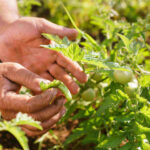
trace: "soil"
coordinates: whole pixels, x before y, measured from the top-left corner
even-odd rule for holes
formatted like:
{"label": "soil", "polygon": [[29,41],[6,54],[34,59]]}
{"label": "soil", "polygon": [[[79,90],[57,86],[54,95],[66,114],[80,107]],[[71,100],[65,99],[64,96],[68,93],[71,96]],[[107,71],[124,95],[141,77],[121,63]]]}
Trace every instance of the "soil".
{"label": "soil", "polygon": [[[72,130],[77,126],[78,122],[77,120],[73,122],[72,121],[68,122],[66,126],[64,125],[58,125],[57,127],[53,128],[53,131],[56,136],[59,137],[60,142],[62,142],[63,143],[67,137],[71,134]],[[0,145],[4,146],[3,147],[3,150],[16,150],[17,147],[17,149],[22,149],[18,142],[10,133],[6,132],[0,132]],[[54,139],[49,139],[47,138],[42,145],[42,150],[47,150],[56,144],[58,144],[58,142]],[[38,144],[36,144],[34,143],[37,138],[34,138],[28,137],[29,144],[30,150],[38,150]],[[72,150],[72,146],[70,144],[70,148],[69,146],[68,150]]]}

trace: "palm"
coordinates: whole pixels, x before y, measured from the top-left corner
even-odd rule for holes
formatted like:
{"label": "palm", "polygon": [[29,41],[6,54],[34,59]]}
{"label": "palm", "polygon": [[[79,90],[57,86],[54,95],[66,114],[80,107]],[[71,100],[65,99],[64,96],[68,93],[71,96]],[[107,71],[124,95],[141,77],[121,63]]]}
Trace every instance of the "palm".
{"label": "palm", "polygon": [[54,24],[45,20],[42,20],[38,18],[29,18],[31,17],[27,18],[20,19],[11,25],[9,27],[5,32],[4,36],[5,50],[5,54],[3,55],[7,55],[7,57],[3,57],[2,61],[8,61],[17,62],[21,64],[30,70],[48,79],[52,80],[52,76],[57,79],[63,81],[68,87],[73,94],[75,94],[78,92],[79,88],[77,85],[65,70],[66,70],[72,73],[80,82],[84,82],[87,80],[86,76],[78,64],[72,61],[68,58],[67,58],[60,53],[40,47],[41,44],[48,44],[49,42],[48,40],[44,39],[41,35],[41,33],[46,32],[51,34],[55,34],[61,37],[66,36],[71,39],[75,39],[77,35],[76,31],[71,29],[67,29],[60,26]]}
{"label": "palm", "polygon": [[11,50],[11,52],[8,48],[8,54],[9,54],[5,61],[9,60],[10,61],[17,62],[23,65],[27,68],[31,70],[36,73],[40,74],[45,71],[47,70],[47,63],[48,65],[51,60],[52,64],[55,60],[50,59],[55,57],[51,56],[54,54],[56,54],[56,52],[47,50],[40,47],[40,44],[46,44],[49,42],[41,36],[40,28],[37,27],[35,20],[25,19],[27,20],[20,20],[16,22],[17,23],[11,25],[7,31],[8,35],[7,36],[7,41],[11,41],[9,43]]}

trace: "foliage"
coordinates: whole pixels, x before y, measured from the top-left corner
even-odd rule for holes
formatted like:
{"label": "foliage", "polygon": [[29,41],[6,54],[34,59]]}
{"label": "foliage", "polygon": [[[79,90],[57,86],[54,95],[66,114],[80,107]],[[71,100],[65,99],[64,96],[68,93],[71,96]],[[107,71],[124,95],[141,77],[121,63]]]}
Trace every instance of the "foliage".
{"label": "foliage", "polygon": [[[69,90],[64,84],[64,83],[58,80],[53,80],[52,82],[48,83],[41,82],[40,84],[40,88],[44,91],[53,87],[55,88],[59,88],[66,98],[67,100],[71,100],[72,98],[72,96]],[[52,101],[51,102],[52,104]]]}
{"label": "foliage", "polygon": [[11,133],[18,141],[24,150],[29,150],[28,141],[27,137],[26,137],[24,132],[23,132],[19,126],[24,125],[26,124],[37,128],[41,130],[42,130],[42,127],[40,126],[38,121],[34,121],[31,117],[27,116],[26,114],[18,113],[15,119],[14,119],[10,121],[2,120],[1,118],[0,125],[0,131],[7,131]]}
{"label": "foliage", "polygon": [[[37,1],[41,3],[42,7],[40,7],[34,6],[30,14],[46,18],[57,24],[70,27],[72,26],[67,15],[66,14],[62,6],[62,2],[63,2],[67,9],[72,15],[78,27],[79,27],[91,35],[101,39],[102,38],[98,36],[102,34],[102,33],[97,26],[91,24],[91,19],[94,15],[95,16],[103,14],[103,18],[106,17],[105,20],[107,17],[107,13],[109,13],[112,18],[116,20],[126,20],[126,19],[130,22],[136,22],[140,17],[144,18],[150,11],[150,6],[149,8],[150,1],[148,0],[118,0],[72,0],[74,1],[66,0],[34,0],[35,1]],[[24,13],[21,14],[27,14],[23,12],[25,12],[29,9],[27,9],[26,1],[33,1],[33,0],[32,0],[17,0],[22,2],[20,11]]]}
{"label": "foliage", "polygon": [[[103,149],[109,149],[132,150],[141,149],[145,150],[150,149],[150,78],[150,60],[149,31],[150,27],[149,0],[128,0],[124,1],[118,0],[76,0],[72,1],[68,0],[63,0],[63,2],[66,7],[65,12],[59,0],[46,0],[44,1],[40,1],[43,7],[33,10],[32,13],[36,12],[37,16],[43,16],[48,18],[52,21],[59,24],[67,26],[71,26],[71,22],[78,31],[79,35],[77,40],[72,42],[65,37],[61,39],[58,37],[44,33],[43,36],[54,41],[53,44],[47,45],[42,45],[43,47],[57,51],[61,51],[64,55],[77,62],[83,67],[84,71],[88,74],[89,78],[87,83],[81,84],[77,81],[80,87],[80,91],[79,94],[75,95],[72,100],[66,103],[67,113],[62,119],[60,123],[66,123],[67,125],[68,120],[78,120],[79,122],[78,126],[73,130],[71,135],[66,140],[63,145],[51,130],[51,134],[59,141],[57,145],[53,146],[53,150],[58,148],[67,149],[71,143],[74,143],[72,149],[77,149],[81,145],[92,145],[94,149],[98,150]],[[117,82],[114,77],[114,70],[124,71],[128,71],[132,72],[133,79],[127,83]],[[88,89],[93,89],[95,93],[94,101],[87,101],[82,97],[82,93]],[[126,87],[134,84],[136,84],[134,94],[129,91],[127,92]],[[48,133],[42,137],[42,138],[36,141],[41,144],[45,138],[50,138]],[[94,76],[96,73],[101,74],[100,80],[95,80]],[[49,16],[44,16],[47,9],[49,13]],[[75,22],[74,22],[70,15],[73,15]],[[84,31],[88,31],[89,35]],[[82,29],[81,31],[78,27]]]}
{"label": "foliage", "polygon": [[[136,23],[128,23],[125,21],[115,21],[108,17],[107,20],[109,23],[109,31],[106,25],[102,27],[106,37],[100,44],[91,37],[76,27],[75,28],[79,31],[80,35],[77,42],[70,42],[66,37],[62,40],[55,36],[44,34],[46,38],[53,40],[55,43],[43,47],[63,52],[61,53],[75,61],[77,61],[84,66],[85,71],[89,74],[89,81],[83,85],[80,85],[81,89],[80,93],[74,98],[74,102],[68,102],[67,107],[68,109],[72,109],[73,105],[75,107],[73,110],[68,110],[68,112],[62,121],[67,121],[70,117],[74,120],[75,119],[82,120],[79,125],[68,138],[63,145],[67,146],[74,141],[79,140],[80,144],[93,144],[95,145],[94,149],[135,149],[149,147],[150,137],[149,139],[150,126],[149,122],[146,118],[150,117],[148,114],[150,106],[147,97],[142,97],[143,92],[142,89],[145,88],[141,83],[136,93],[132,98],[124,89],[127,83],[117,83],[113,75],[114,70],[131,71],[132,69],[133,76],[136,80],[140,80],[150,72],[144,70],[145,66],[139,62],[139,52],[142,56],[144,51],[150,51],[145,41],[145,35],[148,30],[147,25],[149,20],[144,20],[142,24]],[[85,101],[81,96],[83,91],[89,88],[93,88],[97,94],[94,101],[86,104],[80,103]],[[101,72],[106,78],[98,83],[92,80],[92,74],[96,72]],[[102,16],[93,17],[93,24],[99,23],[102,19]],[[99,86],[103,83],[107,83],[106,87]],[[77,113],[73,117],[69,116],[76,111]],[[100,47],[105,47],[107,47],[104,52]],[[85,41],[81,42],[81,36]],[[97,26],[101,27],[101,23]],[[70,20],[74,23],[71,17]],[[121,144],[126,141],[124,145]],[[82,47],[78,46],[82,44]],[[143,113],[147,111],[147,114]],[[149,84],[147,86],[149,89]],[[130,82],[131,78],[128,82]]]}
{"label": "foliage", "polygon": [[18,0],[18,5],[20,14],[23,16],[27,16],[31,14],[32,5],[33,6],[41,6],[40,2],[37,0]]}

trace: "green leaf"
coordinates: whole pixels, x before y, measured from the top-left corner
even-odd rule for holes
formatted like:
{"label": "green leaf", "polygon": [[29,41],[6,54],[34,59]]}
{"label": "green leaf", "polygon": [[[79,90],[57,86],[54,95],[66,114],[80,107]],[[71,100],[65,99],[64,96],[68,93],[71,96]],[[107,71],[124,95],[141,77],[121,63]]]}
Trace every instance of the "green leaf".
{"label": "green leaf", "polygon": [[72,96],[69,90],[64,84],[60,84],[58,87],[62,92],[65,96],[67,100],[71,100],[72,98]]}
{"label": "green leaf", "polygon": [[149,87],[150,85],[150,75],[144,75],[144,74],[139,78],[140,84],[142,87]]}
{"label": "green leaf", "polygon": [[122,102],[128,99],[128,96],[121,91],[122,90],[117,90],[115,94],[112,94],[106,97],[105,98],[102,103],[98,110],[97,109],[96,115],[99,116],[103,113],[105,113],[105,111],[108,111],[110,107],[111,108],[117,109],[119,106],[120,102]]}
{"label": "green leaf", "polygon": [[16,118],[12,120],[13,123],[18,126],[19,125],[25,125],[26,124],[34,127],[40,130],[42,130],[42,126],[41,128],[40,123],[39,121],[32,120],[34,119],[26,114],[21,114],[23,113],[19,112],[16,117]]}
{"label": "green leaf", "polygon": [[44,45],[40,45],[41,47],[46,48],[52,50],[59,51],[63,52],[68,46],[64,45],[65,44],[61,44],[53,43],[55,44]]}
{"label": "green leaf", "polygon": [[3,150],[3,147],[0,143],[0,150]]}
{"label": "green leaf", "polygon": [[135,122],[135,129],[134,127],[135,132],[141,134],[146,133],[150,133],[150,128],[146,127],[145,127],[137,122]]}
{"label": "green leaf", "polygon": [[117,35],[122,39],[122,40],[124,44],[128,51],[130,51],[130,40],[126,37],[120,34]]}
{"label": "green leaf", "polygon": [[14,136],[15,136],[18,141],[24,150],[29,150],[28,141],[27,137],[26,137],[24,132],[18,127],[13,126],[9,125],[7,125],[6,128],[6,130],[12,134]]}
{"label": "green leaf", "polygon": [[98,46],[96,41],[89,35],[86,33],[82,32],[83,36],[87,41],[96,46]]}
{"label": "green leaf", "polygon": [[[66,37],[62,40],[58,38],[60,37],[57,37],[55,40],[56,43],[51,44],[47,45],[42,45],[40,46],[46,48],[57,51],[61,51],[64,55],[70,58],[74,61],[81,61],[84,56],[84,51],[82,51],[82,50],[77,43],[70,43]],[[43,35],[48,38],[54,37],[53,38],[55,37],[48,34],[41,34]]]}
{"label": "green leaf", "polygon": [[66,146],[72,142],[75,141],[84,135],[85,133],[84,129],[80,129],[78,128],[74,130],[73,133],[74,134],[72,134],[68,137],[64,143],[65,147]]}
{"label": "green leaf", "polygon": [[82,51],[80,47],[75,43],[73,43],[63,52],[64,54],[64,55],[70,58],[74,61],[81,61],[84,56],[84,51]]}
{"label": "green leaf", "polygon": [[70,14],[66,7],[65,7],[63,3],[62,4],[62,5],[64,9],[70,20],[75,29],[80,33],[81,33],[81,31],[76,25],[76,24]]}
{"label": "green leaf", "polygon": [[93,130],[88,132],[90,133],[86,135],[82,141],[82,144],[85,144],[83,145],[93,143],[97,144],[98,140],[98,137],[99,133],[96,129],[95,131]]}
{"label": "green leaf", "polygon": [[[48,83],[41,82],[40,85],[40,87],[43,91],[49,89],[53,87],[59,88],[65,96],[67,100],[71,100],[72,98],[72,96],[69,90],[64,84],[64,83],[58,80],[53,80],[52,82]],[[51,104],[53,101],[52,99]]]}
{"label": "green leaf", "polygon": [[142,149],[145,150],[150,150],[150,144],[144,143],[142,143]]}
{"label": "green leaf", "polygon": [[58,80],[53,80],[52,82],[48,83],[41,82],[40,84],[40,88],[44,91],[50,88],[55,87],[57,87],[62,83]]}
{"label": "green leaf", "polygon": [[48,131],[47,133],[46,133],[37,139],[36,140],[34,143],[36,144],[37,143],[41,143],[48,137],[49,133]]}
{"label": "green leaf", "polygon": [[97,111],[96,113],[98,117],[99,115],[100,117],[101,113],[105,113],[105,110],[108,110],[111,106],[112,108],[113,103],[112,99],[110,97],[106,97],[103,101],[101,105]]}
{"label": "green leaf", "polygon": [[62,41],[58,36],[49,34],[47,33],[42,33],[41,35],[45,37],[47,39],[54,41],[59,44],[62,44]]}
{"label": "green leaf", "polygon": [[52,131],[54,130],[49,130],[50,135],[56,140],[58,141],[59,139],[59,137],[55,135],[56,134]]}
{"label": "green leaf", "polygon": [[19,112],[16,117],[16,118],[10,121],[5,121],[5,120],[1,122],[0,123],[0,131],[7,131],[11,133],[18,141],[24,150],[29,150],[28,144],[28,140],[26,136],[25,137],[25,133],[20,129],[21,128],[17,126],[20,125],[25,125],[25,124],[33,126],[41,130],[43,128],[38,124],[41,122],[35,121],[30,117],[26,114],[21,114],[23,113]]}
{"label": "green leaf", "polygon": [[117,135],[113,135],[109,137],[103,141],[98,145],[98,148],[106,148],[104,149],[111,148],[115,148],[119,147],[119,146],[124,139],[125,137],[121,134]]}
{"label": "green leaf", "polygon": [[135,114],[133,113],[129,113],[131,114],[124,115],[120,115],[114,118],[114,120],[118,121],[116,122],[121,122],[128,123],[132,121],[135,117]]}
{"label": "green leaf", "polygon": [[150,111],[148,106],[148,109],[145,105],[145,107],[143,107],[137,115],[137,122],[143,125],[144,125],[144,126],[149,128],[150,126]]}
{"label": "green leaf", "polygon": [[65,36],[62,41],[62,43],[66,45],[70,45],[71,42],[70,42],[66,36]]}

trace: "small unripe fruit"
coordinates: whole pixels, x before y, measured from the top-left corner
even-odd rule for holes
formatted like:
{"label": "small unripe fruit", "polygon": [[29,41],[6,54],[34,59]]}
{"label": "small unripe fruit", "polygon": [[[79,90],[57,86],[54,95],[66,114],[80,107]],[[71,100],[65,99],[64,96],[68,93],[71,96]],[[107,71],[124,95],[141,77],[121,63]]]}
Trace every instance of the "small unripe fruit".
{"label": "small unripe fruit", "polygon": [[132,81],[127,84],[127,87],[126,85],[124,89],[126,93],[126,95],[127,93],[129,97],[135,97],[137,91],[138,85],[138,81],[135,79],[132,80]]}
{"label": "small unripe fruit", "polygon": [[132,72],[127,71],[115,70],[113,74],[114,76],[115,81],[122,84],[125,84],[131,81],[132,79]]}
{"label": "small unripe fruit", "polygon": [[81,97],[83,97],[81,98],[87,101],[92,101],[93,100],[95,96],[95,92],[94,89],[90,88],[86,90],[82,93]]}
{"label": "small unripe fruit", "polygon": [[102,74],[98,72],[97,72],[93,75],[92,80],[93,78],[96,82],[100,82],[98,81],[102,80]]}

